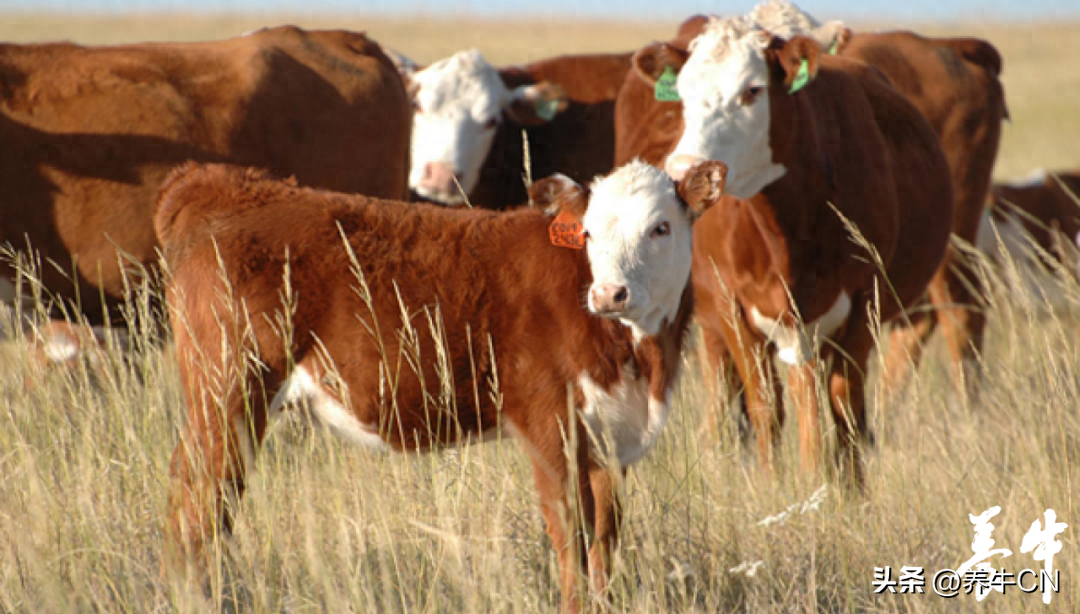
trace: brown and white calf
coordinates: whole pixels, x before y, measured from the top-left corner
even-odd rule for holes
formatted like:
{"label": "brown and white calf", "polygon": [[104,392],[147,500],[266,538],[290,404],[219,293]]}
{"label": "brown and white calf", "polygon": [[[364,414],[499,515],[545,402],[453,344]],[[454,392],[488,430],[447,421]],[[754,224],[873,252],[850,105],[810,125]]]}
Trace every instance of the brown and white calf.
{"label": "brown and white calf", "polygon": [[[185,166],[164,187],[155,223],[172,275],[167,295],[188,409],[187,426],[172,458],[168,560],[197,561],[217,519],[229,526],[224,495],[243,492],[244,474],[273,417],[292,402],[307,401],[318,418],[347,439],[366,447],[415,452],[499,433],[518,439],[532,460],[543,513],[560,564],[564,610],[577,609],[576,582],[583,571],[578,531],[562,522],[576,488],[595,537],[587,559],[594,586],[603,587],[608,555],[617,538],[616,505],[607,459],[625,467],[641,459],[655,443],[670,413],[670,397],[691,312],[691,227],[693,219],[719,199],[727,167],[717,161],[697,164],[677,186],[660,170],[636,161],[584,187],[558,175],[533,184],[532,199],[558,217],[534,208],[496,212],[387,201],[297,188],[256,171],[227,166]],[[567,432],[577,444],[570,463],[563,448]]]}
{"label": "brown and white calf", "polygon": [[[757,432],[761,457],[767,467],[781,415],[774,417],[765,386],[778,381],[766,356],[770,346],[787,365],[798,414],[803,467],[818,467],[820,448],[814,377],[819,352],[824,365],[841,461],[857,482],[861,477],[858,440],[867,435],[863,378],[873,344],[872,319],[891,320],[921,297],[945,253],[953,212],[948,167],[936,137],[916,108],[890,86],[879,72],[865,64],[826,54],[815,40],[799,36],[784,41],[745,18],[711,21],[696,39],[676,79],[683,106],[684,129],[667,163],[667,172],[678,179],[701,158],[721,157],[730,164],[726,197],[695,226],[694,288],[699,298],[695,312],[714,366],[730,357],[745,387],[748,414]],[[853,239],[849,226],[856,229],[863,245]]]}
{"label": "brown and white calf", "polygon": [[503,209],[524,204],[528,199],[524,180],[525,168],[523,130],[527,132],[531,175],[540,178],[558,171],[581,183],[612,170],[614,154],[614,102],[630,64],[630,53],[560,56],[522,66],[495,69],[475,50],[461,52],[421,69],[404,59],[398,61],[414,103],[410,189],[423,200],[445,204],[469,203],[486,208]]}

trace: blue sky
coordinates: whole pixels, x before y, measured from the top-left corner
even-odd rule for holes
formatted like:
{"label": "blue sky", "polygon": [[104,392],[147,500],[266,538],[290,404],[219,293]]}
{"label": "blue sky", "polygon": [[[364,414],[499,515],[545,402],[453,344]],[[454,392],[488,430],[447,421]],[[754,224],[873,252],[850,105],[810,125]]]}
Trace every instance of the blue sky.
{"label": "blue sky", "polygon": [[[746,12],[756,0],[623,0],[306,0],[0,0],[0,10],[55,10],[85,13],[165,10],[170,11],[288,12],[297,13],[338,12],[378,14],[410,14],[421,13],[432,15],[463,13],[480,16],[499,17],[529,16],[536,17],[568,16],[679,19],[693,13],[729,13]],[[824,19],[841,18],[849,21],[893,19],[913,22],[968,21],[1048,21],[1080,18],[1080,0],[808,0],[799,3],[806,10]]]}

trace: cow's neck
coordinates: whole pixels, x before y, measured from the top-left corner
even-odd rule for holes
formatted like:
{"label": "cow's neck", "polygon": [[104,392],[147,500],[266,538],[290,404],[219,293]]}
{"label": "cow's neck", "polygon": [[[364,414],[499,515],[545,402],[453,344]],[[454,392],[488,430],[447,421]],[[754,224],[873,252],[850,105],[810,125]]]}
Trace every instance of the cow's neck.
{"label": "cow's neck", "polygon": [[774,163],[785,167],[785,174],[761,190],[761,198],[755,199],[759,204],[765,202],[773,210],[775,218],[789,245],[795,246],[812,237],[819,218],[824,212],[834,215],[829,208],[831,185],[831,164],[828,149],[814,123],[812,102],[806,93],[796,97],[784,93],[771,96],[770,141]]}

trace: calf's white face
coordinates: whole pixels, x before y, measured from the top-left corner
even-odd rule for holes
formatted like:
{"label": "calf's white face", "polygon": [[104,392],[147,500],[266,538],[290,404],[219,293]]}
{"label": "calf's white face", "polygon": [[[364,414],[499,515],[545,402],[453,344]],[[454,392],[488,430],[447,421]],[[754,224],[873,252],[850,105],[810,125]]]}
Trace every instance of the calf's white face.
{"label": "calf's white face", "polygon": [[543,120],[549,120],[554,111],[565,106],[564,98],[554,100],[558,95],[549,84],[526,85],[513,89],[507,87],[496,69],[486,62],[477,49],[460,52],[408,77],[413,98],[414,110],[411,146],[410,188],[425,198],[444,204],[458,204],[476,186],[482,165],[490,151],[497,127],[503,121],[504,115],[517,101],[535,105],[549,113]]}
{"label": "calf's white face", "polygon": [[727,167],[721,162],[703,162],[690,169],[685,179],[676,186],[663,171],[635,159],[607,176],[594,181],[589,192],[564,176],[558,175],[534,183],[530,191],[533,201],[540,206],[551,206],[579,221],[582,228],[592,279],[587,295],[587,308],[594,314],[617,319],[632,329],[637,338],[658,334],[664,322],[674,320],[690,277],[692,220],[705,209],[718,201],[722,193]]}
{"label": "calf's white face", "polygon": [[681,178],[693,162],[700,159],[723,160],[731,167],[726,190],[739,198],[749,198],[785,173],[785,167],[774,162],[770,142],[770,109],[768,91],[768,70],[764,53],[772,37],[747,19],[739,18],[712,21],[690,46],[690,54],[678,77],[677,86],[683,103],[684,131],[673,152],[667,159],[666,168],[673,178]]}

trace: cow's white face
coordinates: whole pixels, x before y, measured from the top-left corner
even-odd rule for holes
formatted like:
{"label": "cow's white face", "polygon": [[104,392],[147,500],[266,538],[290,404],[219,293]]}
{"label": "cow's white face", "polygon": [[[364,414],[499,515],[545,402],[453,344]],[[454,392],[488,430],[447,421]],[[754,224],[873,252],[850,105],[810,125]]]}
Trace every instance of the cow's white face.
{"label": "cow's white face", "polygon": [[481,166],[489,152],[498,123],[502,120],[502,110],[512,100],[513,94],[503,83],[497,70],[485,61],[477,50],[461,51],[416,73],[413,80],[415,110],[411,141],[411,167],[409,177],[410,187],[425,198],[448,204],[458,203],[464,200],[454,181],[467,193],[475,187]]}
{"label": "cow's white face", "polygon": [[769,82],[765,53],[771,36],[744,17],[713,21],[691,44],[689,57],[678,76],[677,87],[683,102],[684,132],[666,163],[666,170],[676,179],[680,178],[694,161],[702,159],[723,160],[730,166],[726,190],[740,198],[749,198],[785,173],[785,167],[774,163],[770,142],[770,109],[768,91]]}
{"label": "cow's white face", "polygon": [[[671,178],[655,167],[636,160],[593,183],[588,207],[582,219],[587,238],[586,247],[593,279],[588,295],[588,308],[594,313],[618,318],[640,336],[657,334],[663,322],[675,318],[691,269],[691,222],[686,205],[680,199]],[[618,297],[619,289],[625,289],[626,297]]]}
{"label": "cow's white face", "polygon": [[565,91],[557,85],[544,81],[510,89],[504,83],[498,71],[484,60],[477,50],[460,52],[425,69],[406,76],[413,97],[414,117],[411,146],[412,161],[409,177],[410,188],[427,199],[446,204],[460,203],[476,187],[482,166],[490,151],[498,127],[506,118],[516,125],[534,126],[551,120],[569,104]]}

